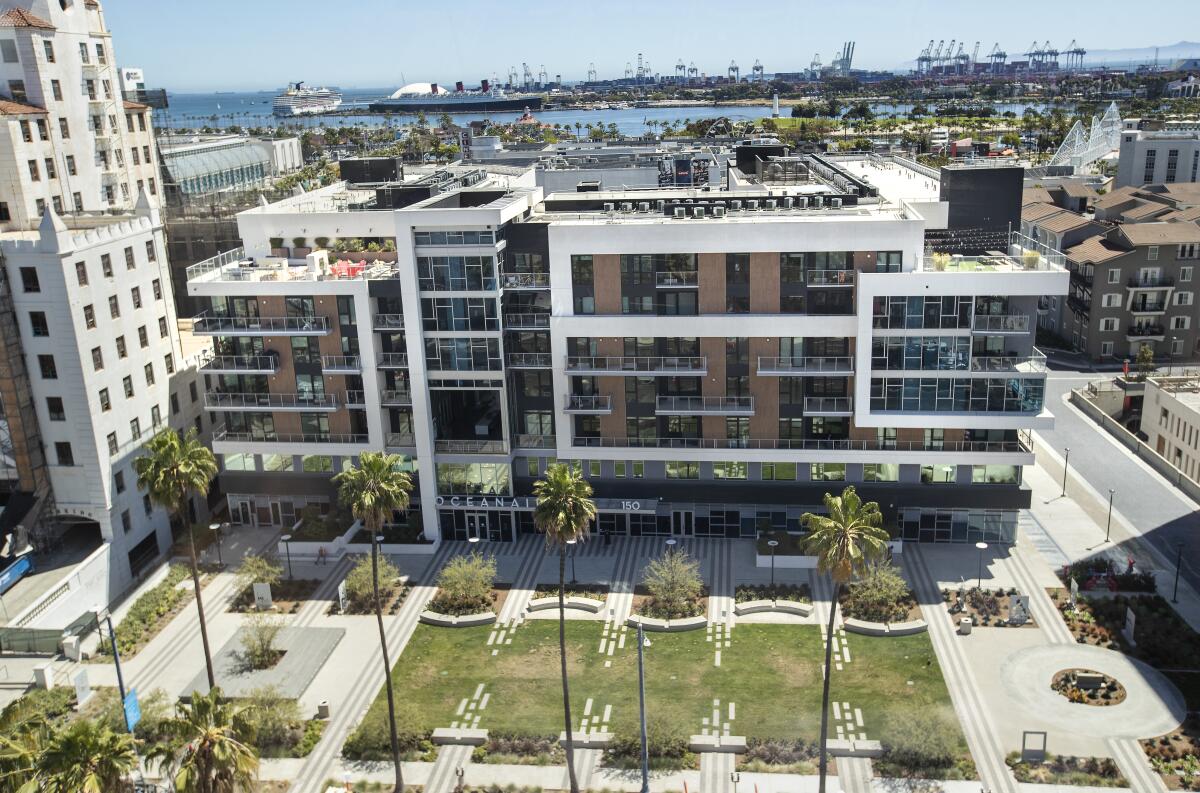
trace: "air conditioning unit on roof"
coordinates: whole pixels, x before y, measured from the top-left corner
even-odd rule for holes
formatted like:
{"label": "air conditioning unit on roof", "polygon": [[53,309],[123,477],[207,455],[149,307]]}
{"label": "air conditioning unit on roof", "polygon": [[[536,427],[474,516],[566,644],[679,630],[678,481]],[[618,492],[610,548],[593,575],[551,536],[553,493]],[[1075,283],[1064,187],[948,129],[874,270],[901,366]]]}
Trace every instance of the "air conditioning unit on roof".
{"label": "air conditioning unit on roof", "polygon": [[674,209],[674,219],[682,219],[686,218],[686,208],[682,206],[675,206]]}
{"label": "air conditioning unit on roof", "polygon": [[713,218],[721,218],[725,216],[725,207],[721,206],[717,206],[713,208]]}

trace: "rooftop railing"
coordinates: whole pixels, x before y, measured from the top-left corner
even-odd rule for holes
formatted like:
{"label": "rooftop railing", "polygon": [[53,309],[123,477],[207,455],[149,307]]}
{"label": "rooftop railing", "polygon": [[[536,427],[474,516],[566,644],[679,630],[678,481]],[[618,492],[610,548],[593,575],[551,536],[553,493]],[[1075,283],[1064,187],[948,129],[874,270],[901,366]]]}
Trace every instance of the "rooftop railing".
{"label": "rooftop railing", "polygon": [[213,430],[213,442],[218,441],[262,444],[303,444],[307,443],[330,444],[365,444],[369,442],[369,436],[365,434],[305,433],[274,433],[270,434],[228,431],[223,425]]}
{"label": "rooftop railing", "polygon": [[971,441],[930,444],[914,442],[840,439],[757,439],[606,437],[574,436],[572,446],[594,448],[652,448],[764,450],[902,452],[1003,453],[1031,453],[1031,448],[1026,441]]}
{"label": "rooftop railing", "polygon": [[926,253],[921,259],[921,270],[927,272],[1010,272],[1064,270],[1066,265],[1066,254],[1018,232],[1010,232],[1007,252],[994,252],[976,255],[935,252]]}

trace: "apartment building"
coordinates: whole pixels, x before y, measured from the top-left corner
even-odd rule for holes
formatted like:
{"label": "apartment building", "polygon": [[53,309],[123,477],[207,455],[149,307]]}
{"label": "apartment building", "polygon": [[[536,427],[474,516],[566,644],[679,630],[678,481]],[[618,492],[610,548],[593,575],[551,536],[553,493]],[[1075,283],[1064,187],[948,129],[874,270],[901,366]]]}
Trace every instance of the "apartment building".
{"label": "apartment building", "polygon": [[[212,440],[234,521],[289,526],[305,505],[327,510],[336,497],[329,478],[366,449],[402,454],[417,483],[412,510],[395,518],[408,538],[506,540],[532,529],[532,483],[554,460],[577,462],[596,490],[601,534],[751,536],[766,529],[796,529],[803,512],[820,508],[822,494],[852,483],[879,504],[899,536],[917,541],[1010,541],[1030,493],[1021,486],[1021,467],[1034,459],[1023,433],[1053,424],[1044,402],[1045,360],[1032,344],[1038,296],[1066,294],[1068,279],[1062,254],[1008,231],[949,228],[947,202],[898,162],[785,156],[760,172],[786,174],[786,184],[730,170],[729,188],[544,193],[529,172],[516,177],[463,167],[442,169],[434,191],[402,182],[372,187],[344,183],[239,214],[244,249],[191,267],[187,291],[210,305],[195,321],[196,332],[214,336],[218,353],[206,368],[205,406],[224,421]],[[324,249],[293,260],[272,257],[271,238],[352,239],[396,251],[331,261]]]}
{"label": "apartment building", "polygon": [[1200,131],[1183,129],[1150,130],[1146,129],[1124,129],[1120,134],[1118,171],[1115,183],[1116,187],[1139,186],[1154,183],[1194,183],[1200,180]]}
{"label": "apartment building", "polygon": [[1200,482],[1200,378],[1192,377],[1151,377],[1146,380],[1140,429],[1146,436],[1146,442],[1185,476],[1196,482]]}

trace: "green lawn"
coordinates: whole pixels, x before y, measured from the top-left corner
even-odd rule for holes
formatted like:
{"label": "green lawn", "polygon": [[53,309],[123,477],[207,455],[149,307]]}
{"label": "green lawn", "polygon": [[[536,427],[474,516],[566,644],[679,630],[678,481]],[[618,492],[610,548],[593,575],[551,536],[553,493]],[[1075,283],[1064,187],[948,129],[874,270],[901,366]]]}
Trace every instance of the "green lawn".
{"label": "green lawn", "polygon": [[[675,634],[653,634],[646,655],[648,709],[682,725],[690,733],[699,733],[719,697],[722,720],[727,719],[730,700],[737,706],[730,733],[760,738],[817,738],[819,726],[822,651],[818,627],[748,624],[733,629],[731,646],[722,650],[722,666],[714,666],[713,647],[702,630]],[[561,696],[556,621],[534,619],[521,626],[496,657],[486,643],[491,627],[450,629],[419,625],[397,665],[394,681],[399,701],[412,703],[427,729],[450,726],[462,699],[471,697],[481,682],[490,697],[478,726],[501,732],[553,734],[562,730]],[[931,644],[926,636],[877,638],[854,636],[849,639],[852,662],[834,673],[832,698],[862,709],[868,738],[884,739],[895,715],[912,710],[953,712]],[[593,699],[593,715],[612,705],[611,727],[619,728],[637,718],[636,632],[628,631],[625,647],[611,656],[599,654],[602,624],[585,620],[566,623],[574,723],[579,725],[586,699]],[[381,690],[371,710],[386,707]]]}

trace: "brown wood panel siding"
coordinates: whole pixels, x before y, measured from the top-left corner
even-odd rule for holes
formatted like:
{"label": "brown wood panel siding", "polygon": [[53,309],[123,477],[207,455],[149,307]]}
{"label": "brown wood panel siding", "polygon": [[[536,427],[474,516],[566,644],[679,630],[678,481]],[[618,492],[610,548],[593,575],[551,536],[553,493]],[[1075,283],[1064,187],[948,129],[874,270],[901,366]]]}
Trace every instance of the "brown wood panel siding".
{"label": "brown wood panel siding", "polygon": [[620,263],[620,256],[616,254],[598,254],[593,257],[595,310],[597,314],[603,315],[622,314],[621,301],[622,293]]}
{"label": "brown wood panel siding", "polygon": [[[702,380],[702,396],[724,396],[726,392],[726,362],[725,341],[724,337],[703,337],[699,340],[701,354],[706,357],[708,374]],[[724,416],[701,416],[702,437],[722,439],[726,437]]]}
{"label": "brown wood panel siding", "polygon": [[699,253],[698,258],[698,279],[699,291],[698,299],[699,313],[704,314],[724,314],[726,310],[726,259],[724,253]]}
{"label": "brown wood panel siding", "polygon": [[779,378],[772,376],[760,376],[755,374],[758,357],[778,356],[778,340],[774,338],[750,338],[749,347],[751,365],[750,386],[751,395],[755,398],[755,411],[750,420],[750,434],[751,438],[772,439],[778,437],[779,401]]}
{"label": "brown wood panel siding", "polygon": [[780,312],[780,270],[778,253],[750,253],[750,312],[756,313],[776,314]]}
{"label": "brown wood panel siding", "polygon": [[600,429],[602,437],[615,438],[621,438],[627,436],[626,421],[626,402],[625,383],[626,377],[601,377],[596,379],[599,394],[611,396],[612,408],[612,414],[600,416]]}
{"label": "brown wood panel siding", "polygon": [[875,440],[877,437],[877,428],[873,427],[858,427],[851,418],[851,423],[849,429],[849,437],[854,440]]}

